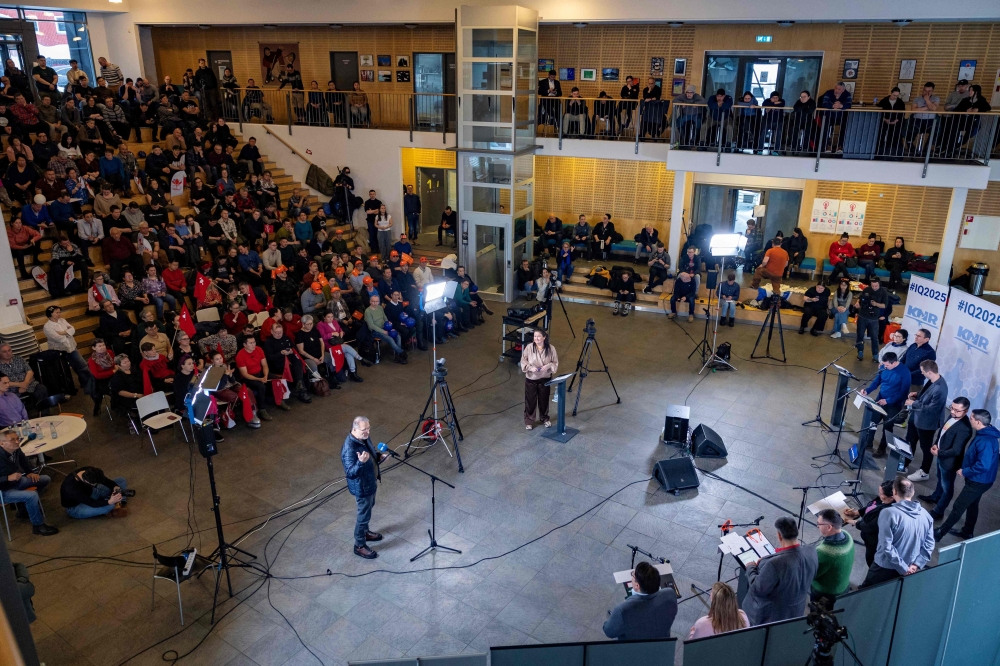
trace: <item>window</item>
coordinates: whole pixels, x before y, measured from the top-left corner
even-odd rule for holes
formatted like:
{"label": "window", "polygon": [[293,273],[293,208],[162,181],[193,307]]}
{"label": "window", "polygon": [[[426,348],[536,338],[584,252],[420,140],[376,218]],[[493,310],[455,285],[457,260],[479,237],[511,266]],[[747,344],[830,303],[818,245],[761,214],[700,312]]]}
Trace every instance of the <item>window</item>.
{"label": "window", "polygon": [[[0,19],[21,19],[33,24],[35,31],[39,54],[46,57],[47,65],[57,71],[59,88],[64,88],[68,83],[66,72],[70,70],[69,60],[74,59],[78,61],[80,69],[87,73],[89,79],[94,82],[93,60],[85,13],[23,9],[12,7],[0,7]],[[34,63],[26,63],[24,68],[29,70]]]}

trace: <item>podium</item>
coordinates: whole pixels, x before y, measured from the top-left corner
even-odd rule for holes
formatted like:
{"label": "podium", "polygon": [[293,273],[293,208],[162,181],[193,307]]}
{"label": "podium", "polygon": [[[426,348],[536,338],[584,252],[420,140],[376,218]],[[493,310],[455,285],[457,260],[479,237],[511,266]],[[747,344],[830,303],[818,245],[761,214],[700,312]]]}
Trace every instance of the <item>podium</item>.
{"label": "podium", "polygon": [[862,381],[845,368],[834,363],[833,366],[837,371],[837,385],[835,395],[835,400],[832,411],[830,424],[833,429],[839,429],[844,425],[847,401],[850,392],[849,385],[850,380]]}
{"label": "podium", "polygon": [[718,549],[720,553],[720,564],[719,577],[721,581],[721,570],[722,560],[726,554],[731,554],[740,565],[740,569],[737,588],[737,598],[741,605],[750,587],[745,573],[748,566],[757,562],[764,557],[776,553],[774,548],[759,529],[753,529],[745,536],[732,532],[721,537]]}
{"label": "podium", "polygon": [[873,400],[857,393],[853,404],[859,408],[863,408],[862,423],[859,433],[859,438],[856,447],[856,451],[851,451],[857,455],[852,456],[851,464],[860,468],[863,462],[865,449],[872,441],[879,422],[875,420],[875,413],[884,417],[888,415],[883,407]]}
{"label": "podium", "polygon": [[544,432],[542,436],[558,442],[565,443],[571,440],[580,430],[566,427],[566,382],[577,374],[574,372],[554,377],[544,384],[547,386],[556,386],[557,396],[557,420],[555,429]]}
{"label": "podium", "polygon": [[913,452],[908,442],[893,435],[891,438],[887,438],[887,458],[883,478],[884,481],[891,481],[895,479],[897,475],[905,471],[906,468],[913,456]]}

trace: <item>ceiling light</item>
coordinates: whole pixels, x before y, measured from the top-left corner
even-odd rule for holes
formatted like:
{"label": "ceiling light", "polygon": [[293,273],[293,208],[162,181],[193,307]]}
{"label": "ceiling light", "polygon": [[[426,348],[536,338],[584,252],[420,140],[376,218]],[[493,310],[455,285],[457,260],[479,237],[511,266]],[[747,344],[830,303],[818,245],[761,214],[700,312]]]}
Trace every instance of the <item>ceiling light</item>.
{"label": "ceiling light", "polygon": [[109,0],[110,3],[119,4],[121,4],[123,0]]}
{"label": "ceiling light", "polygon": [[78,32],[83,32],[86,30],[86,26],[81,26],[78,28]]}
{"label": "ceiling light", "polygon": [[277,26],[272,24],[266,24],[262,26],[264,27],[262,28],[269,30],[275,30]]}
{"label": "ceiling light", "polygon": [[407,23],[403,24],[405,28],[412,30],[417,28],[418,26],[417,24],[413,23]]}
{"label": "ceiling light", "polygon": [[72,41],[82,41],[82,38],[78,36],[74,36],[72,39]]}
{"label": "ceiling light", "polygon": [[787,20],[782,20],[784,21],[778,21],[777,24],[781,27],[791,27],[796,22]]}
{"label": "ceiling light", "polygon": [[574,27],[582,29],[583,28],[587,27],[588,24],[584,22],[576,22],[572,24]]}
{"label": "ceiling light", "polygon": [[905,26],[911,23],[913,21],[909,19],[896,19],[898,20],[893,20],[893,23],[900,26]]}
{"label": "ceiling light", "polygon": [[683,26],[685,24],[682,22],[669,22],[667,25],[672,28],[678,28]]}
{"label": "ceiling light", "polygon": [[340,29],[343,27],[342,24],[338,24],[334,23],[335,24],[329,24],[329,28],[334,29]]}
{"label": "ceiling light", "polygon": [[198,27],[203,30],[208,30],[212,27],[209,25],[203,24],[199,24]]}

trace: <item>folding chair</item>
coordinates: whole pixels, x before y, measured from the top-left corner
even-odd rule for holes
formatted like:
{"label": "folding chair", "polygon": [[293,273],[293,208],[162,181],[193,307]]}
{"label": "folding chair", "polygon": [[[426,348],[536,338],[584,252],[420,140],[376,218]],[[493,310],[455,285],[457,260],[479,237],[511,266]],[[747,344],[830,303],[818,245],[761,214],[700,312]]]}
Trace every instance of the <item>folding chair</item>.
{"label": "folding chair", "polygon": [[155,455],[158,455],[153,438],[153,432],[171,427],[179,422],[186,442],[189,442],[182,417],[173,412],[164,392],[160,391],[138,399],[136,405],[140,422],[149,437]]}
{"label": "folding chair", "polygon": [[[6,506],[8,503],[4,498],[3,492],[0,490],[0,510],[3,514],[4,520],[9,542],[13,541],[12,540],[8,519],[6,511],[7,511]],[[29,487],[24,490],[38,490],[34,487]],[[43,518],[44,516],[44,508],[42,508]],[[9,502],[12,504],[17,504],[13,502]]]}
{"label": "folding chair", "polygon": [[[210,561],[203,557],[195,555],[195,564],[187,575],[183,573],[186,561],[184,555],[170,556],[159,554],[154,544],[153,549],[153,565],[152,598],[151,609],[155,609],[155,579],[161,579],[170,580],[176,584],[180,617],[180,624],[184,626],[183,609],[180,587],[180,583],[198,575],[206,569],[212,568],[214,576],[218,575],[216,568]],[[161,569],[157,570],[158,565]]]}

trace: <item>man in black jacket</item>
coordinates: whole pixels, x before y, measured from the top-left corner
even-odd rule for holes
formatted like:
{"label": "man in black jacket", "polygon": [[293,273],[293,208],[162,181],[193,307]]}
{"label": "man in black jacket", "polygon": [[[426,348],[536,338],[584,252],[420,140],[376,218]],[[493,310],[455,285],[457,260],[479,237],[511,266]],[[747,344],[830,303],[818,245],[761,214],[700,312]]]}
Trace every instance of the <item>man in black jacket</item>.
{"label": "man in black jacket", "polygon": [[782,242],[782,246],[789,255],[789,262],[784,272],[786,277],[792,266],[798,267],[806,257],[806,252],[808,245],[808,241],[799,227],[795,227],[791,236],[787,238]]}
{"label": "man in black jacket", "polygon": [[846,510],[850,517],[845,523],[855,527],[859,530],[865,546],[865,557],[867,565],[871,567],[873,563],[878,544],[879,529],[878,524],[878,518],[880,513],[894,502],[892,487],[894,482],[890,480],[881,482],[878,491],[878,497],[860,512],[850,508]]}
{"label": "man in black jacket", "polygon": [[954,399],[949,407],[949,419],[942,427],[937,443],[930,447],[931,454],[937,456],[937,485],[932,495],[920,495],[918,499],[935,505],[929,513],[936,520],[943,519],[945,511],[953,498],[957,473],[962,465],[966,447],[975,434],[968,416],[970,402],[967,398],[959,396]]}
{"label": "man in black jacket", "polygon": [[377,483],[380,479],[379,464],[389,455],[378,453],[370,439],[370,423],[368,417],[356,416],[352,424],[352,430],[344,442],[341,455],[349,492],[355,497],[357,505],[357,516],[354,534],[354,554],[367,559],[375,559],[379,555],[366,543],[381,541],[383,536],[368,529],[377,490]]}
{"label": "man in black jacket", "polygon": [[602,260],[606,260],[610,251],[610,247],[614,240],[616,233],[614,225],[611,221],[611,213],[605,213],[602,218],[601,222],[595,226],[592,233],[591,240],[591,253],[592,257]]}
{"label": "man in black jacket", "polygon": [[561,85],[557,78],[555,70],[549,70],[547,78],[539,81],[538,90],[539,105],[538,124],[549,124],[554,126],[559,122],[558,107],[558,102],[550,98],[558,98],[562,96]]}
{"label": "man in black jacket", "polygon": [[543,250],[549,251],[554,255],[561,244],[563,235],[563,221],[553,213],[550,213],[543,227],[542,238]]}
{"label": "man in black jacket", "polygon": [[666,639],[670,637],[671,627],[677,613],[677,597],[672,587],[660,588],[661,578],[656,568],[648,562],[639,562],[633,571],[631,584],[632,592],[631,596],[609,612],[609,617],[602,627],[607,638],[622,640]]}
{"label": "man in black jacket", "polygon": [[207,118],[214,119],[218,117],[219,100],[218,97],[218,81],[216,76],[212,69],[208,67],[206,60],[203,58],[198,60],[198,68],[194,75],[194,82],[197,94],[200,94]]}
{"label": "man in black jacket", "polygon": [[6,431],[0,437],[0,489],[3,493],[4,503],[18,505],[18,515],[26,514],[31,521],[33,535],[49,536],[59,533],[57,528],[45,524],[38,493],[50,483],[50,477],[33,473],[33,468],[20,448],[20,438],[16,432]]}
{"label": "man in black jacket", "polygon": [[118,517],[124,516],[127,498],[135,495],[135,491],[127,489],[125,477],[119,477],[112,480],[106,477],[101,469],[89,466],[80,468],[65,478],[60,490],[61,504],[66,509],[69,516],[76,519],[84,519],[109,515]]}
{"label": "man in black jacket", "polygon": [[[620,129],[623,130],[632,124],[632,116],[638,106],[638,102],[624,101],[619,103],[617,114]],[[637,84],[637,79],[627,75],[625,84],[620,91],[620,97],[624,100],[638,100],[640,91]]]}
{"label": "man in black jacket", "polygon": [[859,298],[856,340],[855,344],[858,354],[858,361],[863,360],[864,343],[866,335],[870,338],[872,351],[872,361],[878,363],[879,345],[878,341],[879,319],[884,317],[884,311],[888,302],[888,292],[881,288],[879,276],[874,276],[869,287],[865,288]]}

